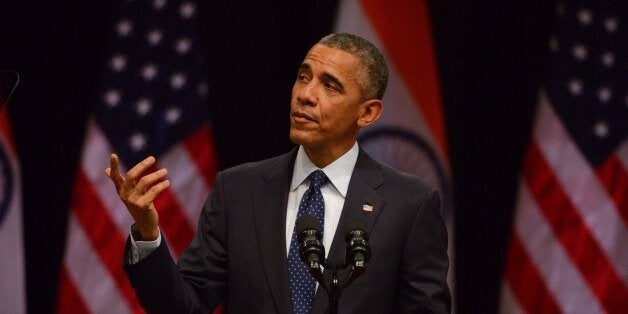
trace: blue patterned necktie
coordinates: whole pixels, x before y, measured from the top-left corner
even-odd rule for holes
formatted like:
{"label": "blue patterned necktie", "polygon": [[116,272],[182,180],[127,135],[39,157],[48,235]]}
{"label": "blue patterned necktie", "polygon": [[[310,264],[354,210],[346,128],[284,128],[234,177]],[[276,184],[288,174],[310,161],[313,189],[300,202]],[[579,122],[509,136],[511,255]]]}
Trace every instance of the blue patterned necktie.
{"label": "blue patterned necktie", "polygon": [[[300,260],[299,253],[299,244],[297,239],[296,230],[293,231],[288,258],[289,281],[294,314],[309,314],[315,291],[316,283],[315,279],[309,274],[307,266]],[[321,236],[322,236],[324,225],[324,202],[320,187],[329,180],[322,170],[316,170],[309,175],[310,183],[308,190],[304,193],[299,206],[297,216],[297,220],[306,215],[310,215],[316,218],[321,229]]]}

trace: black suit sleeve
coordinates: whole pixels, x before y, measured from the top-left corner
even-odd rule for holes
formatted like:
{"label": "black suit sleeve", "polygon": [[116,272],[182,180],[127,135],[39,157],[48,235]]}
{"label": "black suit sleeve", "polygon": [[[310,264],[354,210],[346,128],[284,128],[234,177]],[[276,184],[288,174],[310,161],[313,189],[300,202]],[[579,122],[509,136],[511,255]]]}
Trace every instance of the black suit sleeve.
{"label": "black suit sleeve", "polygon": [[449,266],[449,261],[447,253],[448,238],[446,228],[440,212],[440,198],[437,190],[431,190],[420,204],[405,245],[402,260],[399,289],[400,307],[404,313],[451,313],[451,298],[446,279]]}
{"label": "black suit sleeve", "polygon": [[[164,238],[157,249],[137,263],[132,265],[125,260],[123,267],[134,289],[141,305],[149,313],[211,313],[224,297],[225,293],[227,268],[226,233],[226,215],[221,183],[221,173],[216,176],[215,183],[210,196],[203,207],[198,223],[198,230],[193,240],[187,249],[182,254],[177,265],[174,263]],[[124,256],[130,254],[129,241]]]}

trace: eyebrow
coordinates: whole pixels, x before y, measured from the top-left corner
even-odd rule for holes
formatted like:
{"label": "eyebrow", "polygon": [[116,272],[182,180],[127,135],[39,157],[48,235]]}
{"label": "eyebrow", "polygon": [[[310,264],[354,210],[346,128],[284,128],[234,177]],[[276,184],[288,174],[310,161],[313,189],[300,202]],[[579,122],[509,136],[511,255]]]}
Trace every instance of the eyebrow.
{"label": "eyebrow", "polygon": [[[337,85],[339,89],[343,92],[345,91],[345,88],[341,81],[335,76],[332,74],[328,72],[323,72],[323,76],[328,80],[332,82],[336,85]],[[302,62],[299,68],[301,70],[307,70],[311,72],[312,70],[311,65],[306,62]]]}

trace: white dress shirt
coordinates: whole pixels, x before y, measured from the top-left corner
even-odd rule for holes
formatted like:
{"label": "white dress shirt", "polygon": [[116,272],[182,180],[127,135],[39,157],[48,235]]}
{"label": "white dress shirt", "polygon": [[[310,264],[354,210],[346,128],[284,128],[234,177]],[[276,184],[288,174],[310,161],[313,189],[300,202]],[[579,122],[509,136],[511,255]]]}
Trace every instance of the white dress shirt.
{"label": "white dress shirt", "polygon": [[[323,243],[327,255],[337,228],[347,192],[350,179],[357,160],[359,150],[357,141],[350,150],[327,166],[321,169],[329,179],[328,183],[321,187],[321,191],[325,204],[325,215],[324,220]],[[292,235],[300,202],[303,195],[308,188],[310,183],[305,181],[311,172],[320,169],[311,162],[304,149],[301,145],[296,156],[288,199],[286,219],[286,257],[288,254]],[[157,239],[153,241],[135,241],[131,232],[130,235],[131,264],[135,264],[155,250],[160,244],[162,239],[160,232]]]}

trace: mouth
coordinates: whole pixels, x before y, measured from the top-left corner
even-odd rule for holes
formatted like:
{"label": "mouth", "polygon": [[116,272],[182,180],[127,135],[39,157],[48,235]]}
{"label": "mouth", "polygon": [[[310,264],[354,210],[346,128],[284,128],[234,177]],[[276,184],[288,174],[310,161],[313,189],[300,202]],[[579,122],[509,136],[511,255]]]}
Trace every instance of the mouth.
{"label": "mouth", "polygon": [[317,122],[316,119],[305,113],[300,111],[293,111],[291,114],[292,119],[296,122],[300,123],[313,122]]}

